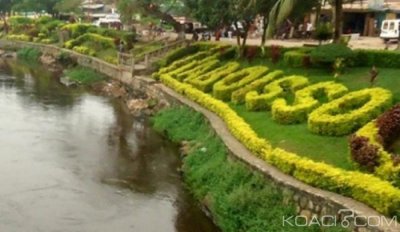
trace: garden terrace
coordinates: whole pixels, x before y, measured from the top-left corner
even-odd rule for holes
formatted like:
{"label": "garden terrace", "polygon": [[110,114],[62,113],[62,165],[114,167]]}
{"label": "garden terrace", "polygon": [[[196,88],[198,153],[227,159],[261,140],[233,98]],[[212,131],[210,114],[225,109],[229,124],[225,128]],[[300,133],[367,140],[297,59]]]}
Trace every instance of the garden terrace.
{"label": "garden terrace", "polygon": [[[370,67],[353,67],[334,80],[331,70],[324,69],[320,66],[304,68],[305,67],[292,68],[283,61],[273,63],[266,57],[259,57],[250,63],[245,60],[236,60],[215,48],[214,53],[208,51],[210,56],[217,55],[221,65],[210,71],[199,67],[207,67],[208,62],[195,51],[179,57],[153,76],[175,90],[218,114],[227,124],[233,134],[237,138],[256,155],[287,173],[308,184],[348,196],[365,203],[386,214],[398,214],[400,207],[400,190],[380,175],[373,176],[364,174],[365,170],[358,170],[358,166],[353,164],[350,158],[349,144],[348,139],[351,134],[374,119],[400,100],[398,85],[400,81],[392,78],[400,74],[400,70],[385,68],[379,68],[380,75],[372,88],[369,75]],[[175,78],[181,73],[186,72],[194,67],[204,70],[204,73],[196,73],[197,77]],[[225,72],[227,64],[240,64],[233,71]],[[196,83],[199,79],[207,82],[206,88]],[[377,192],[384,184],[386,193]],[[259,72],[249,72],[245,70],[262,70]],[[253,103],[254,99],[258,99],[258,103]]]}

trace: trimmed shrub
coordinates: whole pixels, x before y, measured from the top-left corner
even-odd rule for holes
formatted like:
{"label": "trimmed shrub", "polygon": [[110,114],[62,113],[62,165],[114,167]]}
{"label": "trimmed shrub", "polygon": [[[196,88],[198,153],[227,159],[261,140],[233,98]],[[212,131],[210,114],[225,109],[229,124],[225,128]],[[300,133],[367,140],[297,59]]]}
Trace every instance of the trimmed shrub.
{"label": "trimmed shrub", "polygon": [[369,143],[369,139],[365,137],[352,135],[350,139],[350,148],[351,158],[355,163],[356,161],[357,165],[365,169],[370,172],[374,172],[375,168],[380,165],[379,164],[378,147],[373,145]]}
{"label": "trimmed shrub", "polygon": [[262,151],[271,150],[271,146],[265,139],[259,138],[252,128],[235,112],[225,103],[187,84],[178,81],[167,74],[160,76],[161,81],[165,84],[173,89],[177,92],[186,96],[190,99],[196,102],[217,114],[219,116],[225,121],[229,129],[234,136],[240,141],[251,151],[255,154],[260,155]]}
{"label": "trimmed shrub", "polygon": [[313,50],[312,50],[310,54],[313,61],[321,63],[333,64],[336,60],[337,59],[346,59],[344,60],[350,59],[353,55],[353,53],[351,49],[344,45],[340,44],[325,44],[327,45],[322,45]]}
{"label": "trimmed shrub", "polygon": [[196,88],[204,92],[208,92],[212,91],[214,84],[220,80],[224,78],[230,74],[236,71],[240,68],[240,64],[236,62],[230,62],[210,72],[200,75],[200,76],[188,79],[187,82],[188,83],[192,85]]}
{"label": "trimmed shrub", "polygon": [[288,76],[290,77],[285,77],[277,80],[264,87],[264,91],[261,93],[254,91],[247,93],[245,100],[247,110],[251,111],[264,110],[270,110],[272,104],[276,99],[280,97],[285,97],[289,93],[294,93],[298,90],[303,88],[309,84],[308,78],[301,76]]}
{"label": "trimmed shrub", "polygon": [[273,81],[282,77],[283,77],[283,71],[278,70],[267,74],[259,79],[252,82],[244,87],[237,90],[232,93],[232,102],[235,104],[240,104],[245,103],[245,98],[247,93],[254,91],[261,92],[265,86]]}
{"label": "trimmed shrub", "polygon": [[365,67],[370,67],[374,66],[378,67],[387,68],[400,67],[400,53],[397,51],[374,50],[355,50],[354,53],[354,58],[353,60],[354,66]]}
{"label": "trimmed shrub", "polygon": [[388,148],[400,135],[400,104],[398,104],[392,108],[379,117],[376,122],[379,129],[378,134],[379,132],[380,140],[385,148]]}
{"label": "trimmed shrub", "polygon": [[85,55],[89,55],[91,56],[95,55],[95,51],[85,46],[74,46],[72,50]]}
{"label": "trimmed shrub", "polygon": [[167,73],[167,74],[180,81],[184,80],[189,74],[196,71],[196,70],[199,71],[198,68],[205,64],[211,64],[208,62],[212,62],[217,63],[219,62],[214,58],[216,57],[210,57],[203,60],[194,60],[189,63],[186,64]]}
{"label": "trimmed shrub", "polygon": [[279,123],[284,124],[300,123],[306,121],[309,114],[321,104],[318,99],[324,95],[327,96],[328,100],[331,101],[335,99],[344,95],[348,90],[344,85],[333,82],[322,82],[307,87],[296,92],[295,95],[295,99],[293,105],[288,105],[287,101],[282,98],[277,100],[273,102],[272,109],[272,115],[273,119]]}
{"label": "trimmed shrub", "polygon": [[387,215],[400,215],[400,190],[391,185],[389,182],[381,180],[371,175],[355,172],[342,170],[323,163],[318,163],[288,152],[278,148],[273,150],[267,141],[258,137],[252,128],[225,103],[186,84],[178,81],[168,75],[162,75],[161,81],[179,93],[184,95],[215,113],[224,120],[232,134],[250,150],[255,154],[286,173],[293,176],[297,179],[313,186],[330,191],[336,192],[345,196],[351,197],[368,205],[380,212]]}
{"label": "trimmed shrub", "polygon": [[[375,175],[385,180],[392,182],[395,186],[400,187],[400,166],[395,155],[391,154],[388,150],[391,144],[399,135],[398,130],[400,123],[398,120],[398,110],[400,109],[400,105],[397,105],[382,115],[376,120],[369,123],[356,132],[353,138],[365,138],[366,141],[358,151],[358,153],[351,148],[351,157],[361,169],[365,169],[376,174]],[[376,163],[372,166],[362,161],[368,159],[375,155],[378,159]],[[351,140],[350,143],[350,148],[354,147],[357,141]],[[370,147],[371,147],[376,148],[372,154]]]}
{"label": "trimmed shrub", "polygon": [[220,66],[220,61],[213,56],[198,62],[197,66],[192,69],[186,71],[178,74],[175,77],[177,80],[184,81],[195,78],[202,74],[212,71]]}
{"label": "trimmed shrub", "polygon": [[380,88],[372,88],[353,92],[331,102],[323,105],[311,113],[308,120],[308,127],[310,131],[317,134],[326,135],[339,136],[349,134],[364,125],[390,107],[392,103],[392,95],[390,91]]}
{"label": "trimmed shrub", "polygon": [[[207,57],[208,55],[208,53],[204,51],[205,52],[199,52],[181,59],[179,59],[175,61],[171,64],[170,65],[160,69],[158,72],[153,74],[152,77],[155,79],[157,79],[163,74],[171,72],[179,68],[192,62],[197,60],[201,60]],[[183,49],[179,49],[176,51],[180,51]]]}
{"label": "trimmed shrub", "polygon": [[72,38],[77,38],[89,32],[89,30],[93,29],[97,29],[98,28],[94,25],[90,24],[84,24],[76,23],[74,24],[68,24],[64,25],[61,29],[70,32]]}
{"label": "trimmed shrub", "polygon": [[381,213],[392,216],[400,214],[400,189],[396,188],[389,183],[371,175],[352,171],[347,171],[322,163],[318,163],[278,148],[275,148],[272,152],[264,151],[264,159],[271,164],[277,167],[282,171],[305,183],[319,188],[338,193],[342,195],[350,197],[366,204],[374,208]]}
{"label": "trimmed shrub", "polygon": [[213,94],[215,98],[225,101],[230,101],[232,97],[232,92],[243,87],[248,84],[259,78],[267,73],[269,69],[263,66],[255,66],[240,70],[234,73],[228,75],[218,82],[213,86]]}
{"label": "trimmed shrub", "polygon": [[24,41],[28,42],[31,41],[31,37],[27,35],[23,34],[18,35],[10,34],[11,35],[7,35],[6,38],[10,40],[15,40]]}
{"label": "trimmed shrub", "polygon": [[285,64],[291,67],[303,67],[306,59],[310,59],[310,55],[299,51],[294,50],[296,51],[289,51],[284,53],[284,60]]}

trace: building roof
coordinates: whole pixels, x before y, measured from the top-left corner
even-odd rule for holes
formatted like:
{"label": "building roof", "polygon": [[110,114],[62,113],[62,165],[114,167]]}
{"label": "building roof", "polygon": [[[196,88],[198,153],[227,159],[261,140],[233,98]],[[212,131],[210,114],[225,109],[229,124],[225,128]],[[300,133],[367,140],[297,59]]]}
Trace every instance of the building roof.
{"label": "building roof", "polygon": [[[368,12],[387,11],[400,12],[400,0],[364,0],[360,1],[356,1],[352,3],[343,4],[343,10],[346,12]],[[322,7],[325,10],[331,10],[332,8],[331,4],[327,4]]]}

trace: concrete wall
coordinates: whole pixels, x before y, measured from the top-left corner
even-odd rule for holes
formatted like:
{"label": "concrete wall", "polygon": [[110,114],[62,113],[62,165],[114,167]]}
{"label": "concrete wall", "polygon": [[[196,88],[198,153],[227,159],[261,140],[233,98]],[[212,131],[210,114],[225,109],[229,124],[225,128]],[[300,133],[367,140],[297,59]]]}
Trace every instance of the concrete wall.
{"label": "concrete wall", "polygon": [[244,162],[252,168],[264,174],[272,183],[283,191],[286,202],[292,202],[296,205],[298,214],[310,220],[319,219],[318,223],[331,224],[335,222],[339,225],[343,222],[349,222],[349,231],[368,232],[400,232],[400,227],[397,223],[389,224],[384,221],[378,226],[373,226],[367,225],[366,221],[370,219],[371,225],[377,225],[381,219],[391,222],[391,219],[386,218],[371,208],[361,203],[349,198],[337,194],[312,187],[301,182],[283,173],[279,170],[253,155],[250,151],[233,136],[223,121],[215,114],[211,112],[194,102],[182,96],[160,83],[150,78],[135,76],[133,78],[131,73],[120,69],[118,66],[107,63],[96,58],[83,55],[67,50],[52,46],[40,45],[32,43],[14,42],[0,40],[0,48],[19,48],[28,46],[35,47],[46,53],[57,55],[61,52],[66,52],[75,57],[80,65],[91,68],[106,75],[115,80],[121,81],[134,91],[146,94],[149,98],[155,98],[173,105],[180,104],[186,105],[203,114],[217,134],[221,137],[233,157]]}

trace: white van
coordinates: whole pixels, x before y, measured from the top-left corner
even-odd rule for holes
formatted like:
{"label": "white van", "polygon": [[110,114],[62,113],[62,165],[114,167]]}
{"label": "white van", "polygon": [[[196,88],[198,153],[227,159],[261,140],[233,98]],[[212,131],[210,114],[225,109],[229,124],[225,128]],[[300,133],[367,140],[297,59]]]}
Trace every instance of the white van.
{"label": "white van", "polygon": [[399,39],[400,27],[400,19],[395,19],[397,20],[385,20],[382,22],[380,38],[381,38],[386,42],[390,40],[391,39]]}

